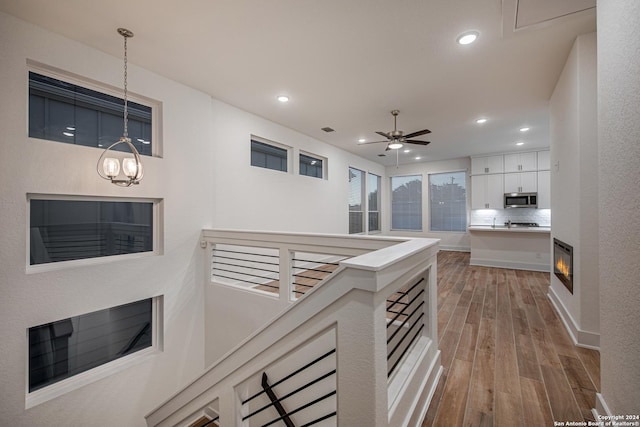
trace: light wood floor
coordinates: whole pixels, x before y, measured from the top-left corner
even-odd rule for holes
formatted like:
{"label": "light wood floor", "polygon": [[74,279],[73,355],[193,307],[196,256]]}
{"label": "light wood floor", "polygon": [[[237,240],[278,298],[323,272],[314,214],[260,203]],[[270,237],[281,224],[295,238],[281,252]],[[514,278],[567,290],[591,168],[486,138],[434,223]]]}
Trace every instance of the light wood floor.
{"label": "light wood floor", "polygon": [[554,426],[553,421],[571,421],[594,420],[590,411],[595,405],[595,392],[600,390],[600,366],[599,353],[574,346],[547,296],[550,274],[525,271],[469,266],[469,253],[441,251],[438,256],[438,333],[444,371],[422,426]]}

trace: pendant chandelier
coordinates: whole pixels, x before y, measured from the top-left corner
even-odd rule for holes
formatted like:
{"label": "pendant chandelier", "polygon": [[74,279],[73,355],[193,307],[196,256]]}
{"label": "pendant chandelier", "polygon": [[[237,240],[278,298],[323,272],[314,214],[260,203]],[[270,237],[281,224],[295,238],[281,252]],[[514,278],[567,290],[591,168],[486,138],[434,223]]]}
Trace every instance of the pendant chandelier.
{"label": "pendant chandelier", "polygon": [[[123,121],[124,125],[123,136],[116,142],[111,145],[103,152],[98,161],[97,167],[97,171],[101,178],[108,180],[115,185],[126,187],[139,183],[143,176],[143,170],[139,152],[132,143],[128,135],[128,113],[127,70],[127,39],[133,37],[133,33],[129,30],[122,28],[118,28],[117,30],[124,40],[124,108]],[[122,159],[122,167],[119,159],[115,157],[108,157],[109,154],[115,155],[116,151],[111,149],[121,144],[125,145],[129,150],[131,155],[125,155]]]}

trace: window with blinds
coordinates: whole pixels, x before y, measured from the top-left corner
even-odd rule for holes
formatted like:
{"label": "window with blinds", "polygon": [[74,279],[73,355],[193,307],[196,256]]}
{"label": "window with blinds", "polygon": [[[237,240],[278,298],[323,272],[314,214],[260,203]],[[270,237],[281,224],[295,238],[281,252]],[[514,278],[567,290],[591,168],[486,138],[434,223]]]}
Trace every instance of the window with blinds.
{"label": "window with blinds", "polygon": [[430,231],[466,232],[467,224],[466,181],[466,174],[464,171],[443,173],[429,174],[430,203],[429,207],[430,213]]}
{"label": "window with blinds", "polygon": [[422,231],[422,175],[413,175],[411,176],[401,176],[391,177],[391,198],[392,202],[391,223],[391,230],[401,230]]}
{"label": "window with blinds", "polygon": [[368,178],[368,233],[381,231],[380,220],[381,192],[381,177],[377,175],[369,173]]}
{"label": "window with blinds", "polygon": [[[123,132],[123,121],[124,103],[123,99],[54,78],[33,72],[29,72],[29,137],[66,143],[107,149],[106,148],[119,140]],[[152,155],[152,107],[128,100],[128,133],[132,142],[141,155]],[[115,150],[128,151],[121,143]]]}
{"label": "window with blinds", "polygon": [[253,139],[251,141],[251,166],[259,167],[278,171],[287,172],[288,170],[288,150],[284,148],[280,147]]}
{"label": "window with blinds", "polygon": [[365,189],[365,172],[351,167],[349,169],[349,193],[348,197],[349,211],[349,234],[365,233],[364,213]]}

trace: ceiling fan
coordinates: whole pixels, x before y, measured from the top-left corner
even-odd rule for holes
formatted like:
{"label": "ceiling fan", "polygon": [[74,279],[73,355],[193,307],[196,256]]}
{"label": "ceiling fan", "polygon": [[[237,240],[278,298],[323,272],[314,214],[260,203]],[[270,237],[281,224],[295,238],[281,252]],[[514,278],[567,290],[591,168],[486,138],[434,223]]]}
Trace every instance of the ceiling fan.
{"label": "ceiling fan", "polygon": [[387,133],[379,131],[375,132],[378,134],[388,139],[387,140],[379,141],[375,141],[359,143],[359,145],[371,144],[375,143],[386,142],[387,144],[385,151],[392,150],[396,150],[402,147],[404,143],[427,146],[431,142],[412,139],[411,138],[431,133],[431,130],[425,129],[404,135],[403,131],[397,130],[397,125],[396,123],[399,110],[392,110],[391,113],[394,117],[394,130]]}

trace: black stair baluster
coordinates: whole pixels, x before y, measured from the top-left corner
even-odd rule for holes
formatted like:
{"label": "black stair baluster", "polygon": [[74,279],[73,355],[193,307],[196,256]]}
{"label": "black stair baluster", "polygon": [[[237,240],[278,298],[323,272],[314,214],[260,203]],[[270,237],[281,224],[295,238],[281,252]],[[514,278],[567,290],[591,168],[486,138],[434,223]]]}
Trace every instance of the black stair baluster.
{"label": "black stair baluster", "polygon": [[268,379],[266,372],[263,372],[262,379],[261,383],[264,390],[276,409],[282,420],[287,427],[296,427],[293,423],[287,413],[283,407],[269,384]]}

